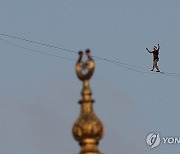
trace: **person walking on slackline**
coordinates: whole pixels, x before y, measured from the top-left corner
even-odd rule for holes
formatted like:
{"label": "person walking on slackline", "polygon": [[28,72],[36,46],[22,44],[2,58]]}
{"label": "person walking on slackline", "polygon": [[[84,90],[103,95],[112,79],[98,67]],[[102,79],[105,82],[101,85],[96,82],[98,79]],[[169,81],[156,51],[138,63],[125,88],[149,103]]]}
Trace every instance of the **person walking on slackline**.
{"label": "person walking on slackline", "polygon": [[146,49],[149,53],[153,53],[153,67],[151,71],[153,71],[155,67],[157,70],[156,72],[160,72],[160,70],[158,66],[159,56],[159,52],[160,46],[158,43],[158,47],[156,46],[154,46],[153,51],[150,51],[147,47]]}

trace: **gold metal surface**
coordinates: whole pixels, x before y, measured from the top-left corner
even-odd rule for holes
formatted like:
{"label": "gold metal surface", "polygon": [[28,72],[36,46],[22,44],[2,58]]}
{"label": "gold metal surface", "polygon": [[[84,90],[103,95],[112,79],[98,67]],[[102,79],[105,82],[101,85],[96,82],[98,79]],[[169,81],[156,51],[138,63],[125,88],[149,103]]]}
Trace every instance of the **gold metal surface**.
{"label": "gold metal surface", "polygon": [[80,154],[100,154],[100,152],[98,148],[99,141],[103,136],[104,132],[103,125],[99,119],[97,117],[93,109],[93,104],[94,100],[91,99],[91,97],[92,93],[89,85],[89,81],[94,71],[95,65],[94,61],[90,55],[90,50],[86,50],[86,54],[87,58],[85,62],[82,60],[83,56],[83,52],[79,51],[79,58],[76,64],[76,72],[79,79],[83,82],[83,86],[81,94],[82,98],[79,102],[81,106],[81,110],[80,114],[78,118],[74,124],[72,131],[74,138],[78,141],[80,146],[81,146]]}

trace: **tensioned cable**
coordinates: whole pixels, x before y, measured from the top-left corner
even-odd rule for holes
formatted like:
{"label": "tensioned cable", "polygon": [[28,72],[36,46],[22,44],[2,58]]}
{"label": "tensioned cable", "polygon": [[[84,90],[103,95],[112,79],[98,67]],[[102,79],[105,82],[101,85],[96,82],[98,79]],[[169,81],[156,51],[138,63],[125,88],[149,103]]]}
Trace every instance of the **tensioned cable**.
{"label": "tensioned cable", "polygon": [[179,73],[166,72],[163,72],[170,75],[180,75]]}
{"label": "tensioned cable", "polygon": [[10,35],[4,34],[5,33],[0,33],[0,35],[12,38],[24,41],[36,44],[49,47],[52,48],[58,49],[70,52],[75,53],[79,53],[76,51],[67,49],[55,46],[44,43],[39,42],[30,40],[28,39],[23,38]]}
{"label": "tensioned cable", "polygon": [[[28,42],[35,44],[36,44],[52,48],[60,50],[69,51],[67,52],[75,53],[77,54],[78,52],[73,50],[67,49],[52,45],[48,44],[35,41],[34,41],[27,39],[19,37],[6,34],[2,33],[0,33],[0,35],[7,37],[16,39]],[[95,59],[101,60],[112,63],[117,63],[128,66],[136,68],[140,68],[143,69],[140,67],[136,66],[120,62],[112,60],[105,58],[94,56],[92,54],[92,57],[97,58]]]}
{"label": "tensioned cable", "polygon": [[[24,49],[35,52],[37,53],[46,55],[51,56],[58,58],[69,60],[71,60],[75,61],[75,59],[66,58],[64,57],[53,54],[46,53],[41,51],[32,49],[19,45],[16,44],[0,38],[0,40],[11,45]],[[141,71],[136,69],[125,66],[115,61],[111,61],[111,63],[126,69],[136,72],[146,74],[156,75],[155,74],[157,75],[157,73],[149,72],[145,71]],[[176,77],[180,77],[180,76],[177,76],[176,73],[172,73],[164,72],[162,73],[160,73],[168,76]],[[102,59],[103,61],[103,58]]]}
{"label": "tensioned cable", "polygon": [[[15,46],[19,48],[25,49],[29,51],[32,51],[37,53],[46,55],[51,56],[58,58],[69,60],[71,60],[75,61],[75,59],[73,59],[67,58],[52,54],[47,53],[37,50],[32,49],[19,45],[16,44],[3,39],[0,39],[2,41],[11,45]],[[153,72],[151,73],[146,71],[142,71],[132,68],[125,66],[121,65],[123,64],[116,63],[115,61],[111,61],[113,62],[111,63],[121,67],[135,72],[154,75],[156,74],[157,76],[157,73],[153,73]],[[174,73],[169,73],[165,72],[162,74],[168,75],[166,76],[178,77],[180,77],[172,74]]]}
{"label": "tensioned cable", "polygon": [[119,65],[118,63],[114,63],[114,64],[129,70],[136,72],[145,74],[158,75],[158,74],[165,75],[173,77],[180,78],[180,76],[175,73],[162,72],[158,73],[152,72],[142,71],[132,68],[126,67],[128,66]]}
{"label": "tensioned cable", "polygon": [[[71,59],[60,56],[53,54],[46,53],[38,50],[36,50],[29,48],[19,45],[16,44],[1,38],[0,39],[0,40],[4,42],[17,47],[20,48],[35,52],[37,53],[46,55],[55,57],[68,60],[74,60],[75,62],[75,59]],[[135,70],[125,66],[119,64],[122,64],[120,63],[115,61],[111,61],[112,63],[117,65],[120,66],[121,66],[127,69],[134,71],[138,71],[139,70]],[[97,58],[101,60],[106,60],[106,59],[93,56],[95,58]]]}
{"label": "tensioned cable", "polygon": [[[119,66],[129,70],[141,73],[148,74],[158,74],[156,73],[150,72],[134,69],[135,68],[143,69],[142,67],[138,67],[138,66],[131,65],[117,61],[116,61],[109,59],[104,58],[95,56],[91,56],[93,57],[100,60],[104,60],[105,61]],[[77,53],[79,52],[71,50],[55,46],[44,43],[34,41],[18,37],[5,34],[0,33],[0,35],[1,35],[12,38],[21,40],[32,43],[41,45],[57,49],[62,50],[68,51],[74,53],[78,54]],[[4,39],[0,39],[0,40],[17,47],[25,49],[31,51],[46,55],[47,55],[59,58],[69,60],[74,60],[76,59],[72,59],[63,57],[53,54],[46,53],[41,51],[36,50],[21,46],[14,43],[8,41]],[[178,73],[162,72],[160,73],[168,76],[176,77],[180,77],[180,74]],[[131,68],[132,67],[134,68]]]}
{"label": "tensioned cable", "polygon": [[1,38],[0,39],[0,40],[4,42],[17,47],[20,48],[35,52],[36,53],[42,54],[46,55],[51,56],[62,59],[71,60],[75,61],[75,59],[72,59],[60,56],[53,54],[47,53],[37,50],[32,49],[19,45],[16,44],[8,41]]}
{"label": "tensioned cable", "polygon": [[[40,52],[42,51],[32,49],[19,45],[16,44],[8,41],[4,39],[1,39],[0,37],[0,40],[4,42],[17,47],[20,48],[35,52],[37,53],[46,55],[55,57],[68,60],[74,60],[75,62],[75,59],[71,59],[63,57],[56,55],[43,52]],[[131,67],[124,66],[114,61],[111,61],[112,63],[118,66],[120,66],[126,69],[137,72],[142,73],[146,73],[151,74],[153,73],[145,72],[141,71],[130,68]],[[104,60],[103,58],[99,58],[98,56],[99,59]]]}

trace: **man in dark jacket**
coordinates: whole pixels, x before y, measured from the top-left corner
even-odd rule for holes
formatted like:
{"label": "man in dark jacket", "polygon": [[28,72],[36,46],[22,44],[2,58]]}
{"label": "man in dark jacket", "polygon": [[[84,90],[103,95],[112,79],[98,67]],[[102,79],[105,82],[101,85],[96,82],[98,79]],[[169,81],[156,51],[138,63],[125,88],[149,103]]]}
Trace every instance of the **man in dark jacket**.
{"label": "man in dark jacket", "polygon": [[158,43],[158,47],[156,46],[155,45],[153,51],[150,51],[147,47],[146,49],[149,53],[153,53],[153,67],[151,71],[153,71],[155,67],[157,70],[156,72],[160,72],[159,68],[157,62],[158,64],[159,58],[159,52],[160,46]]}

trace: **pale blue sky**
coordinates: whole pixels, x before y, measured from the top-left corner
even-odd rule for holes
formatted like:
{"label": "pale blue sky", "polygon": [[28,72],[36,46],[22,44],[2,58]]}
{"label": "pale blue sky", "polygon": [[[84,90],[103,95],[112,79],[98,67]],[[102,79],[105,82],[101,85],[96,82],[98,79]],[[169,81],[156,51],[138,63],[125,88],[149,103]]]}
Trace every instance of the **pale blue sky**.
{"label": "pale blue sky", "polygon": [[[144,71],[150,72],[152,60],[152,56],[147,53],[146,47],[152,49],[153,45],[160,43],[161,48],[160,53],[160,60],[159,64],[161,71],[180,73],[179,47],[180,33],[179,29],[180,25],[180,0],[153,0],[149,1],[141,0],[115,0],[111,1],[97,0],[17,0],[0,0],[0,33],[3,33],[45,43],[76,51],[90,48],[93,55],[114,60],[136,66],[142,67]],[[71,129],[74,122],[78,116],[80,109],[78,104],[82,83],[77,79],[74,68],[75,66],[75,61],[70,61],[31,52],[0,41],[0,72],[1,70],[0,87],[0,153],[5,154],[73,154],[79,152],[79,147],[77,142],[72,138]],[[180,79],[161,74],[145,74],[132,71],[100,60],[96,60],[96,69],[93,77],[91,81],[92,97],[97,101],[94,105],[97,115],[103,122],[105,126],[105,136],[100,143],[100,148],[103,153],[110,154],[118,154],[122,153],[129,154],[167,154],[171,153],[176,154],[180,152],[180,145],[166,145],[162,144],[157,148],[152,150],[147,147],[145,140],[148,133],[155,131],[159,131],[162,136],[180,136],[179,126],[180,109],[179,99]],[[25,47],[69,58],[77,59],[78,55],[63,51],[57,50],[1,36],[1,38]]]}

